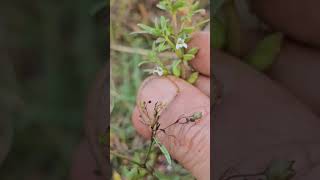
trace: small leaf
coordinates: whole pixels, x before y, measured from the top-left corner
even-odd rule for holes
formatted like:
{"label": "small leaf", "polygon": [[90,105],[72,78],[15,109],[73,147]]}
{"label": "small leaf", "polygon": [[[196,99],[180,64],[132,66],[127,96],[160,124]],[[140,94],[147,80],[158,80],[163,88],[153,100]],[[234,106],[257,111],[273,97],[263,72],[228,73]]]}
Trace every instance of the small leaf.
{"label": "small leaf", "polygon": [[136,32],[132,32],[128,35],[144,34],[150,34],[148,32],[144,31],[138,31]]}
{"label": "small leaf", "polygon": [[159,38],[158,37],[156,41],[154,42],[159,43],[165,42],[165,39],[161,37],[160,37]]}
{"label": "small leaf", "polygon": [[157,144],[161,151],[164,155],[166,159],[170,166],[172,164],[171,159],[171,157],[167,149],[161,144],[160,143],[155,137],[154,140],[156,144]]}
{"label": "small leaf", "polygon": [[152,63],[151,61],[143,61],[139,63],[138,66],[139,67],[145,64]]}
{"label": "small leaf", "polygon": [[197,72],[193,72],[189,77],[187,81],[191,84],[194,84],[197,80],[199,76],[199,73]]}
{"label": "small leaf", "polygon": [[196,24],[196,27],[200,27],[201,29],[201,27],[211,21],[209,20],[211,19],[207,19],[200,22],[201,23]]}
{"label": "small leaf", "polygon": [[159,9],[165,10],[169,10],[168,9],[167,5],[163,2],[161,2],[156,5]]}
{"label": "small leaf", "polygon": [[185,54],[184,56],[183,54],[183,59],[184,61],[188,61],[192,60],[195,56],[196,55],[190,54]]}
{"label": "small leaf", "polygon": [[174,62],[172,66],[172,71],[174,76],[179,77],[181,76],[181,69],[180,65],[181,61],[179,60],[178,60]]}
{"label": "small leaf", "polygon": [[153,35],[157,36],[161,34],[162,33],[158,30],[149,26],[142,24],[138,24],[139,27],[146,32],[152,35]]}
{"label": "small leaf", "polygon": [[181,31],[180,33],[184,32],[185,33],[192,33],[194,31],[194,27],[184,27]]}
{"label": "small leaf", "polygon": [[199,49],[200,48],[194,48],[196,47],[192,48],[186,53],[189,54],[196,55],[198,53]]}
{"label": "small leaf", "polygon": [[283,35],[280,33],[275,33],[266,37],[261,41],[259,42],[254,51],[251,54],[250,53],[246,59],[247,63],[255,68],[260,71],[264,71],[271,67],[271,66],[276,59],[276,58],[280,51],[282,43]]}
{"label": "small leaf", "polygon": [[143,24],[138,24],[139,27],[147,32],[151,32],[154,31],[154,28],[151,27]]}
{"label": "small leaf", "polygon": [[178,0],[177,2],[176,0],[176,4],[175,2],[172,7],[172,11],[175,12],[186,5],[186,4],[185,0]]}

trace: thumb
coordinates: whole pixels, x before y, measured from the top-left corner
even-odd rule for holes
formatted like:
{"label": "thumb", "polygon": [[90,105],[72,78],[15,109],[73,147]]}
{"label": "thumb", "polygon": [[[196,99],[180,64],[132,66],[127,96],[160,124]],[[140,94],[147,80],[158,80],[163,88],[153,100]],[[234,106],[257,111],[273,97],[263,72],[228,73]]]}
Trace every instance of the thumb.
{"label": "thumb", "polygon": [[[138,93],[137,102],[137,106],[133,114],[133,123],[139,133],[146,137],[150,138],[151,130],[148,125],[150,120],[146,119],[146,112],[148,113],[148,117],[153,117],[154,109],[156,102],[166,104],[160,113],[160,117],[159,121],[160,125],[159,129],[165,129],[165,132],[161,131],[157,131],[157,137],[162,144],[166,147],[173,158],[175,159],[195,176],[198,180],[210,179],[210,99],[198,89],[183,80],[171,76],[167,77],[157,77],[153,76],[144,81]],[[185,123],[186,121],[169,126],[174,123],[180,118],[190,116],[197,112],[201,112],[203,117],[193,122],[189,122]],[[146,111],[141,108],[140,104],[146,101]]]}

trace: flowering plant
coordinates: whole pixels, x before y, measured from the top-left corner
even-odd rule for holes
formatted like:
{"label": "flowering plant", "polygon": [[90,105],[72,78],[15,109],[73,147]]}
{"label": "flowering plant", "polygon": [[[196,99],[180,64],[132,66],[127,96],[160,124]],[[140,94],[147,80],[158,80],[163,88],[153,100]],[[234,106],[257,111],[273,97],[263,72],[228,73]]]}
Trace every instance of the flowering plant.
{"label": "flowering plant", "polygon": [[[190,41],[192,33],[200,29],[204,25],[209,22],[210,19],[202,20],[198,23],[195,22],[195,15],[200,14],[200,15],[205,13],[205,9],[199,9],[199,2],[192,0],[161,0],[157,5],[158,8],[165,11],[169,14],[170,19],[164,16],[155,19],[153,27],[143,24],[138,24],[142,31],[138,32],[134,32],[134,34],[147,34],[152,35],[155,39],[152,45],[152,49],[148,55],[148,59],[140,63],[139,66],[147,63],[149,64],[153,64],[153,69],[146,69],[147,72],[160,76],[173,75],[186,80],[190,83],[196,82],[199,74],[193,69],[189,63],[194,58],[198,51],[198,48],[188,48],[187,43]],[[169,61],[169,63],[166,63],[168,59],[160,58],[159,54],[165,52],[169,52],[174,53],[174,58]]]}

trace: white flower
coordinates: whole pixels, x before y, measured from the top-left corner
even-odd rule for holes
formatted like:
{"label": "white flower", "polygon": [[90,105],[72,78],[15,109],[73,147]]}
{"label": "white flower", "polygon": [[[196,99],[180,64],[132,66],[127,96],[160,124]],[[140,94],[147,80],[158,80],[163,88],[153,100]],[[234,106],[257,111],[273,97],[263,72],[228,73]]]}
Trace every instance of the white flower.
{"label": "white flower", "polygon": [[184,47],[185,48],[189,47],[186,45],[188,44],[186,44],[184,39],[180,38],[178,38],[176,45],[176,49],[179,49]]}
{"label": "white flower", "polygon": [[155,75],[162,76],[163,74],[163,70],[160,66],[156,66],[152,71],[152,74],[157,74]]}

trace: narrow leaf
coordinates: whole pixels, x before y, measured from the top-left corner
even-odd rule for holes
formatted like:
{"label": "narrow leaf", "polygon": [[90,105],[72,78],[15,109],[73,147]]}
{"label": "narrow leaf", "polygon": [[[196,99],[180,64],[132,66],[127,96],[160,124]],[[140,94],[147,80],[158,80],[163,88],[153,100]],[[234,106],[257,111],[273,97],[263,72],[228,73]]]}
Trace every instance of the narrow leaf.
{"label": "narrow leaf", "polygon": [[161,144],[160,143],[155,137],[154,140],[157,145],[160,149],[161,151],[164,155],[169,165],[171,165],[172,164],[171,159],[171,157],[167,149]]}
{"label": "narrow leaf", "polygon": [[139,67],[145,64],[151,63],[153,62],[147,61],[143,61],[139,63],[138,66]]}
{"label": "narrow leaf", "polygon": [[200,48],[194,48],[196,47],[192,48],[186,53],[189,54],[196,55],[198,53],[199,49]]}

